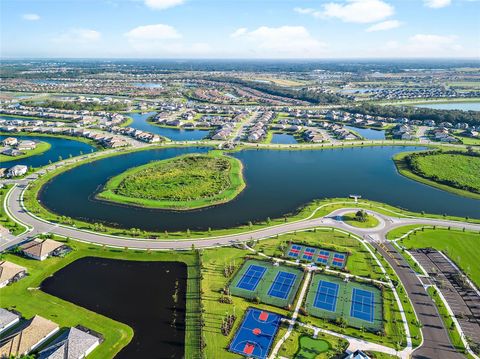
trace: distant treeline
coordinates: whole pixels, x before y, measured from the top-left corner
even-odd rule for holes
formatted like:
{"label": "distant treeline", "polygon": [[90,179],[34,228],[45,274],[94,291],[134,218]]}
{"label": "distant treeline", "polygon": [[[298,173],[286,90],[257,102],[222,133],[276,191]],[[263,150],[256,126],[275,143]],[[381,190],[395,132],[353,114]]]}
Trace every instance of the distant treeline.
{"label": "distant treeline", "polygon": [[96,111],[107,111],[112,112],[125,110],[127,106],[121,103],[104,104],[90,103],[82,103],[70,101],[47,100],[42,102],[35,102],[25,101],[20,104],[27,106],[53,108],[67,110],[77,111],[81,110]]}
{"label": "distant treeline", "polygon": [[442,110],[416,107],[412,106],[383,106],[368,103],[359,105],[346,107],[342,109],[352,113],[357,113],[366,115],[399,118],[407,118],[411,120],[434,120],[437,124],[443,122],[449,122],[453,124],[462,123],[466,123],[477,126],[480,125],[480,112],[476,111],[448,110]]}
{"label": "distant treeline", "polygon": [[231,77],[208,77],[207,80],[235,84],[251,88],[271,95],[294,99],[297,100],[304,101],[315,104],[325,103],[330,104],[340,104],[344,99],[340,96],[335,94],[319,93],[309,90],[305,88],[295,89],[283,87],[268,83],[252,81]]}

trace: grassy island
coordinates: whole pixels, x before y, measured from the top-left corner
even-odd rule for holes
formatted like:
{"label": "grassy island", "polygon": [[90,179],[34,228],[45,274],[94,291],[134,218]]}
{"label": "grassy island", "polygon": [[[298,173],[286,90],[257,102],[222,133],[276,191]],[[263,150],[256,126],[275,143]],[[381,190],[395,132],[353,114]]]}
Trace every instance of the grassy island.
{"label": "grassy island", "polygon": [[437,188],[451,192],[467,197],[480,199],[480,178],[478,175],[480,172],[480,153],[476,152],[446,151],[425,151],[427,152],[406,153],[402,153],[395,156],[394,160],[399,171],[403,175],[407,177]]}
{"label": "grassy island", "polygon": [[224,155],[220,152],[214,151],[208,154],[190,154],[151,163],[130,169],[119,175],[114,177],[107,182],[103,190],[96,197],[114,202],[144,207],[165,209],[186,210],[210,206],[230,201],[234,198],[244,189],[245,185],[242,174],[242,163],[237,159]]}
{"label": "grassy island", "polygon": [[374,216],[370,215],[364,211],[359,211],[356,213],[352,212],[342,216],[342,220],[349,225],[356,227],[363,228],[373,228],[379,225],[378,219]]}
{"label": "grassy island", "polygon": [[22,150],[23,154],[16,156],[12,156],[0,154],[0,162],[7,162],[16,160],[23,159],[36,155],[39,155],[49,150],[51,147],[50,143],[44,142],[38,142],[35,148],[30,150]]}

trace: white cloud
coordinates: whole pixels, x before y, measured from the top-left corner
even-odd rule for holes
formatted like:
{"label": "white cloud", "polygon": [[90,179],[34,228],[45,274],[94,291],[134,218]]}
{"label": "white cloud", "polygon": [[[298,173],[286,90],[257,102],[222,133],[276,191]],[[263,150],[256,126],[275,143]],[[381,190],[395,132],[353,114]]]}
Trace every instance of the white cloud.
{"label": "white cloud", "polygon": [[24,20],[31,21],[35,21],[40,20],[40,16],[38,14],[32,13],[26,13],[28,14],[23,14],[22,17]]}
{"label": "white cloud", "polygon": [[373,25],[366,29],[367,32],[371,32],[382,31],[393,29],[398,27],[401,26],[401,22],[397,20],[386,20],[388,21],[381,22]]}
{"label": "white cloud", "polygon": [[451,4],[451,0],[424,0],[425,7],[426,6],[432,8],[442,8],[450,5]]}
{"label": "white cloud", "polygon": [[152,25],[139,26],[129,31],[124,35],[131,41],[152,41],[165,40],[178,39],[182,37],[180,33],[173,27],[169,25],[161,24],[156,24]]}
{"label": "white cloud", "polygon": [[396,41],[390,41],[386,43],[384,55],[391,57],[421,57],[425,58],[430,57],[443,57],[447,58],[461,56],[465,54],[464,56],[470,56],[458,42],[458,37],[453,35],[418,34],[416,34],[403,43]]}
{"label": "white cloud", "polygon": [[377,22],[393,15],[394,13],[394,7],[387,3],[381,0],[347,0],[345,4],[339,3],[334,3],[334,2],[323,5],[323,11],[321,12],[321,16],[329,18],[337,18],[345,22],[360,23],[368,23]]}
{"label": "white cloud", "polygon": [[288,58],[317,57],[325,52],[326,44],[315,39],[304,26],[288,26],[272,27],[262,26],[249,32],[246,28],[241,28],[235,31],[231,36],[245,41],[249,53],[254,57],[284,57]]}
{"label": "white cloud", "polygon": [[230,35],[231,37],[236,38],[234,37],[239,37],[246,34],[248,29],[243,27],[241,28],[239,28]]}
{"label": "white cloud", "polygon": [[312,8],[305,8],[298,7],[294,8],[294,11],[300,14],[307,15],[311,15],[315,17],[321,17],[322,13],[319,11]]}
{"label": "white cloud", "polygon": [[160,10],[162,10],[180,5],[184,3],[184,0],[145,0],[145,5],[153,9]]}
{"label": "white cloud", "polygon": [[86,44],[99,41],[101,37],[101,33],[95,30],[89,29],[78,28],[74,28],[69,30],[62,34],[54,38],[53,37],[53,41],[59,43],[71,43]]}

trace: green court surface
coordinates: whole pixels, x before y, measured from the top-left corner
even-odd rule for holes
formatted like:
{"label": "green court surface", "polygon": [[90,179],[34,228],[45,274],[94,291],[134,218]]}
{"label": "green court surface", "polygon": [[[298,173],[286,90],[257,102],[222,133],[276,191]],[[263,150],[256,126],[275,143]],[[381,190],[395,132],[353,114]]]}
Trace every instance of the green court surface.
{"label": "green court surface", "polygon": [[297,292],[304,275],[303,271],[293,267],[282,265],[274,265],[270,262],[258,260],[247,260],[238,271],[229,285],[230,294],[248,299],[253,299],[257,298],[263,303],[283,308],[293,304]]}
{"label": "green court surface", "polygon": [[299,339],[299,350],[295,355],[294,359],[315,359],[320,354],[326,352],[330,349],[330,345],[327,341],[320,339],[315,339],[308,336],[302,335]]}
{"label": "green court surface", "polygon": [[345,282],[339,277],[318,273],[313,276],[305,302],[305,308],[309,314],[315,317],[322,318],[333,321],[338,321],[342,317],[346,324],[352,327],[365,329],[376,332],[383,330],[383,307],[381,290],[374,286],[353,281],[349,282]]}

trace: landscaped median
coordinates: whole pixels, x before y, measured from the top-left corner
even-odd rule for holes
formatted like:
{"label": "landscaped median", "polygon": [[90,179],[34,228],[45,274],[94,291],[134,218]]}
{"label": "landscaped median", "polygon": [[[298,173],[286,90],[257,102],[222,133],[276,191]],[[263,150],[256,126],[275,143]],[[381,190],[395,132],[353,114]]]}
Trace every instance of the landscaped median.
{"label": "landscaped median", "polygon": [[97,198],[113,202],[150,208],[182,210],[188,210],[215,205],[227,202],[235,198],[245,187],[242,171],[242,164],[238,159],[224,155],[218,151],[213,151],[208,154],[188,154],[132,168],[114,177],[108,181],[101,192],[97,194]]}

